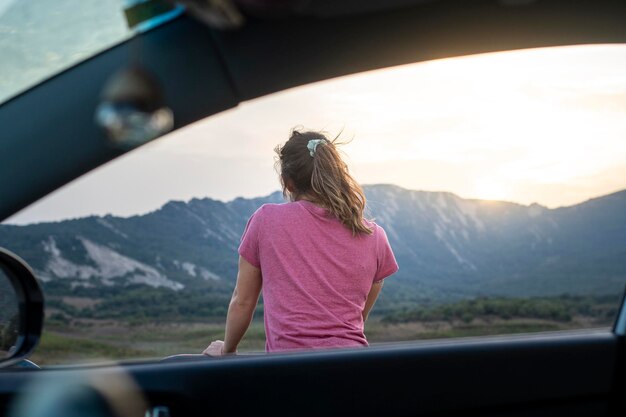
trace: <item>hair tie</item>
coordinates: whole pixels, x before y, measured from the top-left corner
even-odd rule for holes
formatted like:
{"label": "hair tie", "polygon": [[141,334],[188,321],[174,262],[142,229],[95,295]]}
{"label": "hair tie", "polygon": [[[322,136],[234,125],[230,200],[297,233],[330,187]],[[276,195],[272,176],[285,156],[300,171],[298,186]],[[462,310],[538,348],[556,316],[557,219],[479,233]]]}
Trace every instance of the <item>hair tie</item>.
{"label": "hair tie", "polygon": [[313,139],[308,141],[307,147],[309,151],[311,157],[313,157],[315,153],[317,146],[321,143],[325,141],[324,139]]}

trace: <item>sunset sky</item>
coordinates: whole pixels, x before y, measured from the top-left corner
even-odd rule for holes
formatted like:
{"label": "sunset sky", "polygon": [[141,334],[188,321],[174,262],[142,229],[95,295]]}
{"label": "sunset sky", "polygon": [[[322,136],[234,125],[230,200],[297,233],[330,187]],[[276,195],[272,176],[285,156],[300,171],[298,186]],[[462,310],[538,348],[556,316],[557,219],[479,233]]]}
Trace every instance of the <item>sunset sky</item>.
{"label": "sunset sky", "polygon": [[277,176],[273,169],[273,147],[286,140],[293,126],[327,130],[332,136],[343,130],[342,137],[353,141],[343,147],[354,175],[362,184],[391,183],[410,189],[453,192],[464,198],[495,199],[528,204],[535,202],[551,207],[573,204],[626,188],[626,46],[603,45],[541,49],[491,54],[427,62],[340,78],[282,92],[246,103],[171,134],[110,163],[55,192],[7,221],[20,224],[98,214],[132,215],[153,210],[169,200],[209,197],[224,200],[265,195],[278,189]]}

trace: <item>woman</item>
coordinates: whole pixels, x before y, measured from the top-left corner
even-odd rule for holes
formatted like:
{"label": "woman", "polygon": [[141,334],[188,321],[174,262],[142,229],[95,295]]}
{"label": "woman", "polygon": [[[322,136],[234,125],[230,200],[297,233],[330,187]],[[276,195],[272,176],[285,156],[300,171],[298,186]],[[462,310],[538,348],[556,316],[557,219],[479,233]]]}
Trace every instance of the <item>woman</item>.
{"label": "woman", "polygon": [[283,204],[265,204],[254,213],[248,222],[239,247],[239,269],[236,286],[229,306],[224,341],[215,341],[202,353],[213,356],[236,353],[237,347],[249,326],[262,288],[263,292],[266,347],[267,352],[314,348],[368,346],[364,331],[364,323],[382,288],[383,279],[396,272],[398,267],[384,231],[380,226],[363,218],[365,199],[362,189],[351,176],[334,143],[318,132],[293,132],[285,146],[275,148],[283,193],[291,202]]}

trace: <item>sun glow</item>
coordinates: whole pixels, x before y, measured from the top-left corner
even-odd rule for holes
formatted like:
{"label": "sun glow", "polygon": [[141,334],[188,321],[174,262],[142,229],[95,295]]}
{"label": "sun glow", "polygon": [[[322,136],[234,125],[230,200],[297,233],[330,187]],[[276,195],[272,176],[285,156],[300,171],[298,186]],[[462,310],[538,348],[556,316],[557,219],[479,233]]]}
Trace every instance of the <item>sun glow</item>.
{"label": "sun glow", "polygon": [[474,187],[472,197],[483,200],[504,201],[510,199],[510,194],[509,190],[504,183],[500,183],[496,180],[488,179],[479,179],[474,182]]}
{"label": "sun glow", "polygon": [[128,215],[152,210],[169,200],[208,196],[224,200],[268,194],[279,188],[273,165],[274,147],[288,138],[290,129],[298,125],[336,135],[351,142],[343,147],[351,171],[362,184],[388,183],[415,190],[449,191],[465,198],[511,201],[526,204],[535,202],[550,207],[574,204],[626,188],[626,59],[626,45],[597,45],[524,50],[447,59],[408,65],[333,79],[259,98],[175,132],[90,174],[39,206],[21,221],[64,218],[83,215],[112,213]]}

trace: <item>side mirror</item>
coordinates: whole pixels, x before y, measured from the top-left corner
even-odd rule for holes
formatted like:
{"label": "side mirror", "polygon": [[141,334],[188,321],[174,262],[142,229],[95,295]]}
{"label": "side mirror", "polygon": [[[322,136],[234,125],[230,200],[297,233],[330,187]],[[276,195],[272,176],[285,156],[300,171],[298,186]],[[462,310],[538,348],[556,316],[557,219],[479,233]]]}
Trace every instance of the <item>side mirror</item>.
{"label": "side mirror", "polygon": [[43,304],[43,294],[33,272],[27,264],[16,255],[0,247],[0,367],[5,367],[20,361],[29,355],[35,348],[41,335],[44,315]]}

